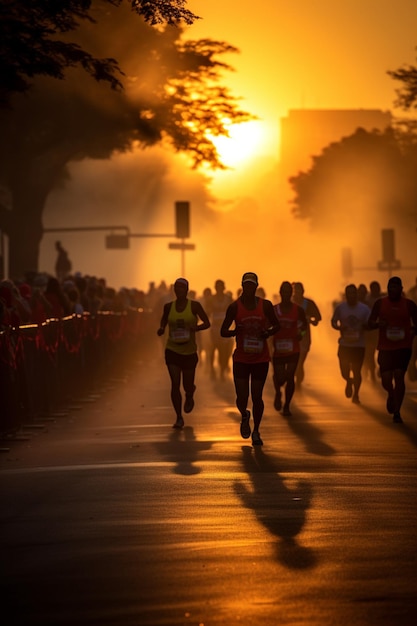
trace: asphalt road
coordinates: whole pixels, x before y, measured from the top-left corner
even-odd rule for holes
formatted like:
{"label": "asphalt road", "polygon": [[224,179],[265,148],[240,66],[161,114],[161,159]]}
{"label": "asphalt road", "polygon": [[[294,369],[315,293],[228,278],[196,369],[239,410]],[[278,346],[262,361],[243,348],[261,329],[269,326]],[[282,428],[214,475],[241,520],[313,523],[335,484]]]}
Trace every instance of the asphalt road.
{"label": "asphalt road", "polygon": [[141,363],[71,404],[52,420],[29,425],[16,440],[0,443],[0,515],[2,622],[6,626],[91,626],[235,626],[285,625],[414,626],[417,620],[417,384],[408,382],[401,426],[385,413],[385,398],[379,385],[364,381],[360,406],[346,400],[334,350],[324,357],[316,343],[307,362],[306,384],[294,397],[292,418],[285,418],[274,410],[271,377],[265,389],[265,413],[261,431],[265,446],[256,449],[240,437],[232,380],[211,381],[202,362],[198,365],[196,405],[182,432],[171,429],[174,419],[169,396],[168,376],[161,355],[149,363]]}

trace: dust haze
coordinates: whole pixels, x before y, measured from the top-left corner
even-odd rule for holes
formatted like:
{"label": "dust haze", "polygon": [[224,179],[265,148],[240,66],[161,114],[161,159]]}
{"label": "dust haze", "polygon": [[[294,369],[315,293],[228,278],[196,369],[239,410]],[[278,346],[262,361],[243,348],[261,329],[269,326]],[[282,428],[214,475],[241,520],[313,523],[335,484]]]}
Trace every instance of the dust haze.
{"label": "dust haze", "polygon": [[[381,256],[381,228],[396,228],[397,256],[405,268],[417,266],[415,251],[417,234],[414,230],[392,222],[381,223],[375,211],[359,208],[354,216],[344,198],[349,181],[335,193],[333,220],[320,230],[313,230],[308,222],[294,217],[290,207],[291,194],[289,186],[280,173],[279,162],[260,154],[230,173],[229,179],[219,193],[215,176],[193,170],[188,160],[164,147],[158,146],[114,155],[111,159],[86,159],[70,164],[68,181],[48,197],[43,221],[45,228],[109,227],[107,231],[46,232],[42,241],[39,266],[41,271],[53,272],[55,257],[55,241],[60,240],[69,253],[75,271],[105,278],[109,286],[136,288],[146,291],[150,282],[170,284],[183,272],[189,280],[190,286],[199,296],[207,286],[213,289],[216,278],[222,278],[233,295],[238,291],[242,274],[249,269],[256,272],[268,298],[275,300],[282,280],[304,282],[306,296],[313,298],[324,309],[328,309],[349,282],[369,284],[373,280],[379,280],[384,288],[389,275],[376,269]],[[138,71],[137,59],[146,48],[148,39],[156,36],[150,28],[143,28],[135,64],[131,57],[133,28],[128,12],[124,15],[118,11],[117,32],[124,36],[110,37],[116,26],[110,12],[101,32],[85,32],[90,45],[99,49],[103,41],[112,41],[113,53],[131,80],[125,96],[133,95],[139,89],[152,96],[152,72],[157,72],[157,64],[145,64],[145,73]],[[191,205],[191,234],[189,242],[195,244],[195,250],[185,252],[169,249],[169,243],[176,242],[174,206],[176,201],[189,201]],[[106,235],[122,233],[113,227],[127,227],[132,234],[149,236],[131,237],[129,250],[106,249]],[[354,271],[349,277],[342,274],[342,248],[351,248]],[[400,271],[406,288],[414,284],[417,268]],[[92,91],[89,97],[98,98]]]}
{"label": "dust haze", "polygon": [[[389,275],[376,268],[381,256],[381,234],[372,217],[353,220],[350,226],[347,218],[342,237],[330,228],[323,232],[314,231],[306,221],[294,218],[291,211],[289,187],[280,182],[278,162],[264,163],[264,172],[253,172],[249,166],[230,172],[230,183],[219,198],[213,191],[214,185],[207,176],[192,170],[186,159],[161,148],[152,148],[116,156],[108,161],[87,160],[71,165],[71,176],[64,188],[54,191],[49,198],[44,217],[44,228],[96,226],[127,226],[132,234],[169,235],[175,232],[175,201],[187,200],[191,205],[191,235],[188,242],[195,244],[195,250],[182,253],[167,247],[176,237],[131,237],[128,250],[106,249],[105,238],[111,231],[45,233],[41,248],[40,269],[52,272],[55,259],[54,243],[58,238],[69,252],[75,271],[106,278],[108,284],[117,288],[124,286],[147,290],[149,283],[173,282],[183,271],[199,296],[206,287],[213,288],[216,278],[223,278],[227,287],[235,296],[243,272],[250,270],[257,272],[260,284],[273,301],[283,280],[304,282],[306,294],[326,309],[339,296],[347,282],[366,283],[378,279],[384,288]],[[404,267],[417,265],[414,254],[416,233],[401,227],[396,233],[397,255]],[[351,247],[354,272],[348,279],[342,275],[341,249]],[[405,287],[412,286],[417,269],[401,270]],[[340,195],[337,210],[342,216],[348,209],[340,206]],[[394,223],[385,223],[381,227],[396,228]]]}

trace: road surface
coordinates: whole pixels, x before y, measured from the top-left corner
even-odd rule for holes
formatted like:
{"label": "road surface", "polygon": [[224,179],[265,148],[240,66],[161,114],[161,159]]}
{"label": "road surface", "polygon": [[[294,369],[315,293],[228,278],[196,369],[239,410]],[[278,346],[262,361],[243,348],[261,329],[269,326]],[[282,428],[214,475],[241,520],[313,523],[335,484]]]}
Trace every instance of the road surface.
{"label": "road surface", "polygon": [[261,431],[265,446],[256,449],[240,437],[232,380],[212,381],[202,360],[197,369],[196,406],[183,431],[173,430],[168,377],[161,354],[132,368],[75,401],[50,420],[28,425],[15,440],[3,442],[0,457],[2,622],[8,626],[190,626],[260,626],[264,624],[298,626],[414,626],[417,619],[417,385],[408,381],[402,426],[385,413],[385,397],[378,383],[363,382],[360,406],[346,399],[334,349],[321,352],[317,340],[307,361],[305,386],[293,397],[293,417],[285,418],[274,410],[271,375],[265,389],[265,413]]}

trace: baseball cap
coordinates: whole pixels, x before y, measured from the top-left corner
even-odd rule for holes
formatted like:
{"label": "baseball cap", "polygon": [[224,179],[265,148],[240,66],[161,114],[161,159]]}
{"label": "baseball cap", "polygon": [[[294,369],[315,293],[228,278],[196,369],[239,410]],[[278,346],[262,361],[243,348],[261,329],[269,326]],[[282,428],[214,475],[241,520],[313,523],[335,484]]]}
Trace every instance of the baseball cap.
{"label": "baseball cap", "polygon": [[258,278],[256,274],[252,272],[247,272],[243,274],[242,279],[242,284],[244,284],[246,282],[251,282],[257,285],[258,285]]}
{"label": "baseball cap", "polygon": [[390,278],[388,282],[388,285],[392,285],[392,284],[400,286],[402,286],[402,282],[401,278],[397,276],[394,276]]}
{"label": "baseball cap", "polygon": [[177,278],[174,284],[177,285],[182,285],[186,287],[188,290],[189,285],[188,280],[184,278],[180,277],[181,278]]}

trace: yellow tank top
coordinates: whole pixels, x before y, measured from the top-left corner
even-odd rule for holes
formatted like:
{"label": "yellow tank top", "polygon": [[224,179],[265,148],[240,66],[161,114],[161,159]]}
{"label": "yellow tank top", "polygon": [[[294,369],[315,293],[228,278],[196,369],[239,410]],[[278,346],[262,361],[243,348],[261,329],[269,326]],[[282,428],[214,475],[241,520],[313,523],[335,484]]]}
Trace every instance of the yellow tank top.
{"label": "yellow tank top", "polygon": [[191,307],[191,300],[187,299],[187,303],[184,311],[180,312],[176,310],[175,302],[171,303],[170,311],[168,317],[168,325],[169,333],[166,348],[179,354],[188,355],[197,352],[197,346],[195,338],[195,331],[190,328],[195,327],[197,322],[197,318],[193,313]]}

